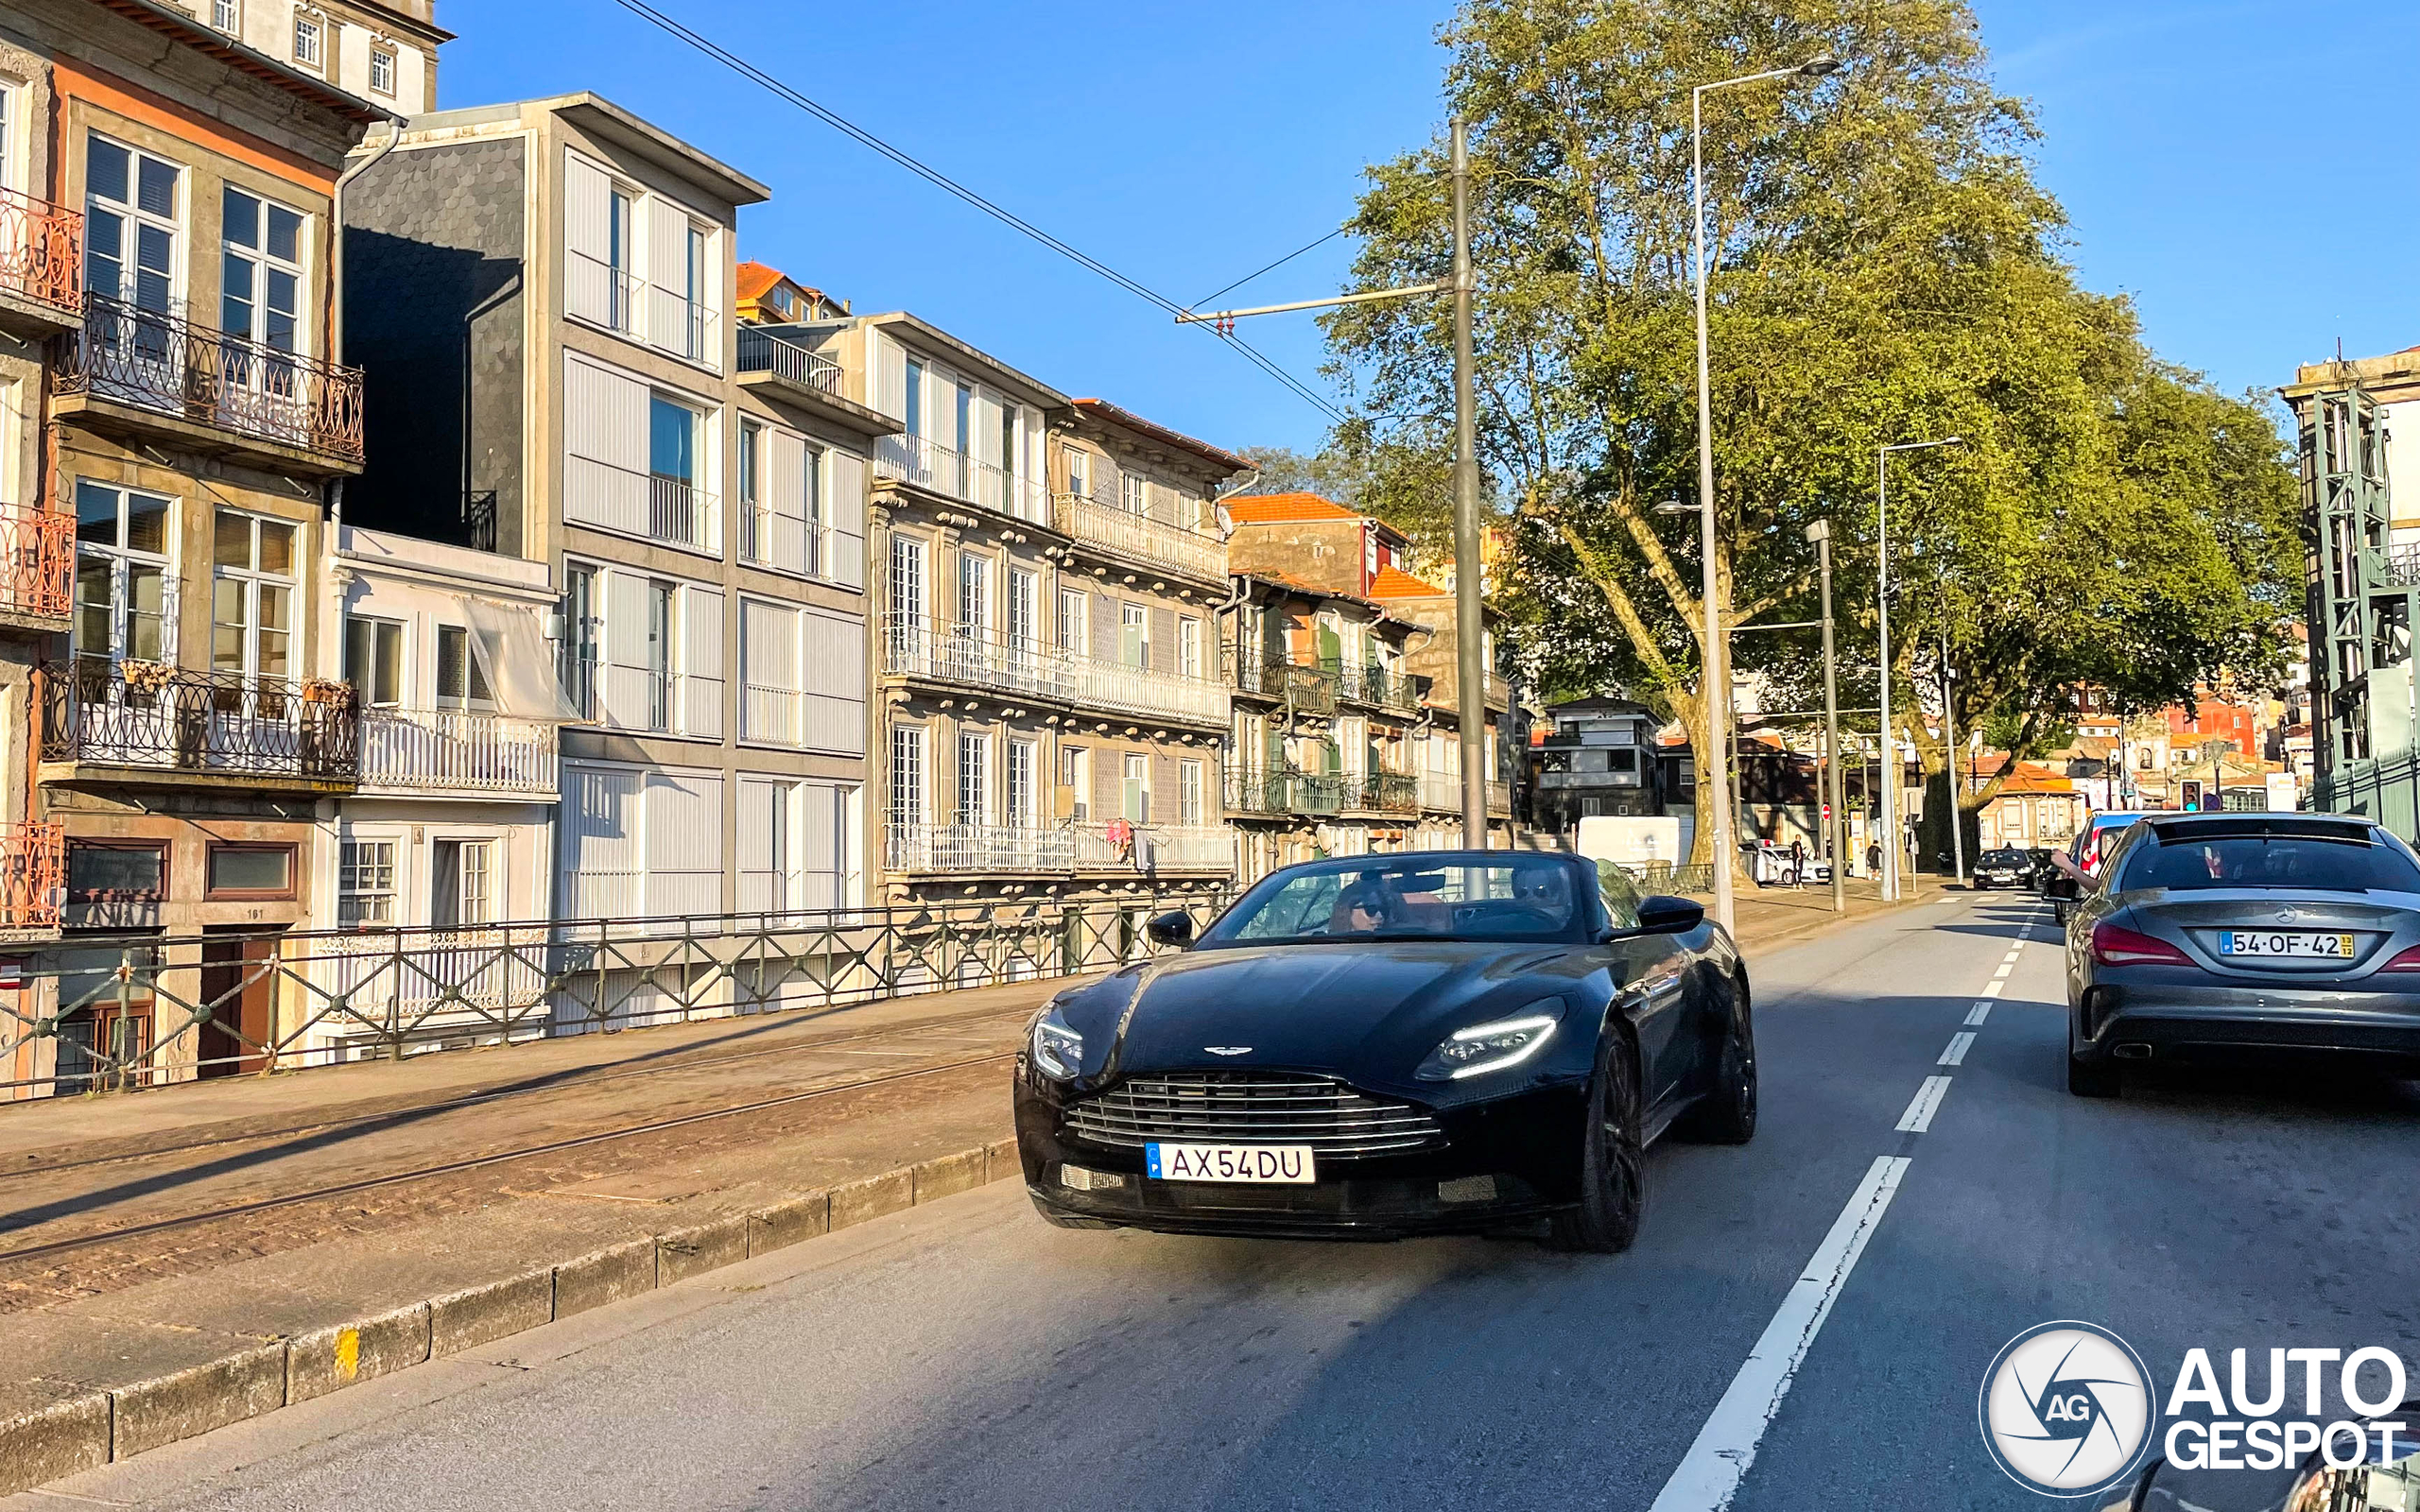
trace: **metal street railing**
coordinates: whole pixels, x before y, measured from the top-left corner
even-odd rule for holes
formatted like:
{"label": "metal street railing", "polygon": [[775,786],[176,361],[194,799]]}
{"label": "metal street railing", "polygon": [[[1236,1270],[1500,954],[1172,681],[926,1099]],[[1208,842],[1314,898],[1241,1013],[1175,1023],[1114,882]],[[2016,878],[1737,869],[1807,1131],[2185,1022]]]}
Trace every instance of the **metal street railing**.
{"label": "metal street railing", "polygon": [[485,713],[373,707],[361,712],[361,784],[365,789],[455,790],[552,796],[558,792],[556,738],[552,726]]}
{"label": "metal street railing", "polygon": [[256,440],[357,462],[363,457],[361,369],[335,365],[190,321],[180,315],[145,309],[98,294],[87,294],[82,327],[59,340],[54,389],[63,395],[91,395],[162,413]]}
{"label": "metal street railing", "polygon": [[82,297],[82,218],[78,212],[12,190],[0,187],[0,287],[71,314],[80,307]]}
{"label": "metal street railing", "polygon": [[1046,899],[990,903],[498,924],[453,929],[379,929],[237,936],[77,937],[23,951],[17,987],[0,990],[0,1098],[134,1090],[234,1072],[275,1072],[747,1014],[821,1008],[936,990],[1110,971],[1154,954],[1142,926],[1154,912],[1184,907],[1204,924],[1226,905],[1226,894],[1146,892],[1126,901],[1078,903]]}
{"label": "metal street railing", "polygon": [[1131,561],[1211,581],[1223,581],[1228,569],[1225,543],[1214,533],[1189,527],[1148,514],[1139,514],[1096,496],[1063,492],[1053,495],[1054,523],[1061,531],[1104,548]]}
{"label": "metal street railing", "polygon": [[164,663],[80,657],[46,679],[43,759],[172,770],[355,782],[360,773],[360,747],[351,689],[347,684],[191,670]]}

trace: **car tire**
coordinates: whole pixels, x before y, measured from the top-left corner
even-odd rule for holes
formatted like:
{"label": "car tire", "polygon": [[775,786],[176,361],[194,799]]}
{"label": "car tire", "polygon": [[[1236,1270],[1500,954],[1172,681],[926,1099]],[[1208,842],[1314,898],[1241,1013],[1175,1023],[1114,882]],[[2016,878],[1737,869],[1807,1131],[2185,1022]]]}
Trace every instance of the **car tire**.
{"label": "car tire", "polygon": [[2072,1095],[2092,1098],[2117,1098],[2122,1093],[2122,1071],[2118,1065],[2109,1060],[2085,1060],[2077,1057],[2072,1022],[2069,1027],[2066,1064],[2066,1086]]}
{"label": "car tire", "polygon": [[1554,1215],[1549,1241],[1558,1249],[1600,1254],[1622,1253],[1634,1242],[1644,1202],[1644,1100],[1636,1060],[1625,1037],[1610,1027],[1603,1036],[1587,1100],[1582,1167],[1582,1200],[1576,1207]]}
{"label": "car tire", "polygon": [[1117,1224],[1103,1220],[1077,1216],[1063,1212],[1047,1205],[1039,1196],[1031,1196],[1034,1209],[1042,1219],[1055,1228],[1089,1230],[1106,1230],[1119,1228]]}
{"label": "car tire", "polygon": [[1757,1111],[1757,1069],[1754,1051],[1753,1027],[1744,998],[1737,1025],[1727,1035],[1718,1061],[1716,1086],[1683,1115],[1674,1132],[1691,1142],[1737,1145],[1752,1142],[1755,1130]]}

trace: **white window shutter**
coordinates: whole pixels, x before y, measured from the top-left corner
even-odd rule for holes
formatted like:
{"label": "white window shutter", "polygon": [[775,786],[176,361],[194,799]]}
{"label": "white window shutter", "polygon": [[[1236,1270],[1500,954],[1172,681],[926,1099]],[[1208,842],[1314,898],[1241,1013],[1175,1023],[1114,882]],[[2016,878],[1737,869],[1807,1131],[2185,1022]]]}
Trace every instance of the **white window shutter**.
{"label": "white window shutter", "polygon": [[682,633],[681,647],[681,731],[686,735],[718,739],[723,735],[724,671],[724,594],[718,590],[685,584],[681,591]]}
{"label": "white window shutter", "polygon": [[839,884],[846,868],[840,829],[842,791],[836,785],[809,782],[802,786],[798,831],[799,842],[793,863],[803,870],[804,895],[798,905],[810,910],[838,907],[844,902]]}
{"label": "white window shutter", "polygon": [[648,481],[649,389],[643,382],[566,352],[564,408],[565,442],[564,511],[567,519],[637,534],[648,533]]}
{"label": "white window shutter", "polygon": [[751,598],[743,601],[740,663],[743,739],[795,745],[799,739],[799,717],[792,701],[801,696],[798,613],[797,610]]}
{"label": "white window shutter", "polygon": [[778,429],[770,435],[769,502],[773,518],[769,563],[785,570],[805,572],[809,561],[806,539],[805,498],[811,458],[804,437]]}
{"label": "white window shutter", "polygon": [[869,370],[872,375],[873,390],[871,406],[890,419],[904,422],[906,416],[906,354],[902,348],[877,327],[867,331]]}
{"label": "white window shutter", "polygon": [[647,729],[652,700],[647,637],[648,609],[647,578],[635,574],[614,569],[605,574],[605,649],[604,713],[607,723],[624,729]]}
{"label": "white window shutter", "polygon": [[865,750],[866,697],[866,643],[864,623],[858,619],[809,609],[803,613],[803,629],[809,651],[801,661],[804,721],[802,743],[814,749],[860,756]]}
{"label": "white window shutter", "polygon": [[723,780],[717,775],[656,771],[646,773],[646,913],[656,916],[719,913],[723,910],[722,816]]}
{"label": "white window shutter", "polygon": [[862,589],[865,584],[865,512],[867,487],[866,467],[861,457],[835,449],[827,454],[829,464],[828,524],[826,543],[822,555],[822,574],[842,585]]}
{"label": "white window shutter", "polygon": [[690,303],[687,298],[687,238],[690,222],[686,213],[671,202],[650,196],[646,204],[649,296],[647,336],[651,344],[675,354],[691,355]]}
{"label": "white window shutter", "polygon": [[611,180],[604,169],[575,153],[565,153],[565,309],[570,316],[605,323],[612,319],[612,276],[608,260],[610,256]]}
{"label": "white window shutter", "polygon": [[784,796],[781,786],[771,782],[742,777],[738,782],[739,805],[737,830],[738,862],[743,874],[743,908],[763,908],[768,902],[748,896],[747,873],[770,871],[773,864],[772,837],[775,832],[774,809]]}

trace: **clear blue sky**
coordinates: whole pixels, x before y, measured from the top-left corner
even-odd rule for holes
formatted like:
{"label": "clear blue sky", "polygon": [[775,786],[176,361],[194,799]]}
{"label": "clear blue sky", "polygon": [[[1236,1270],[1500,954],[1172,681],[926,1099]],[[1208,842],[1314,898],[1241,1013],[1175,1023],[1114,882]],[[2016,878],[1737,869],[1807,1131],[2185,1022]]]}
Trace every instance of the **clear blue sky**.
{"label": "clear blue sky", "polygon": [[[888,0],[881,4],[786,4],[774,0],[655,0],[662,8],[840,112],[1162,293],[1190,302],[1333,228],[1351,205],[1363,166],[1413,147],[1432,131],[1443,60],[1432,34],[1447,5],[1384,0],[1234,0],[1074,7],[1003,0]],[[2417,158],[2392,115],[2420,52],[2420,9],[2249,0],[1976,0],[2002,87],[2038,104],[2041,179],[2068,207],[2084,281],[2135,297],[2155,348],[2230,389],[2283,384],[2297,362],[2420,344],[2420,292],[2408,251],[2420,238]],[[775,198],[743,214],[741,250],[870,310],[907,307],[1070,394],[1100,396],[1220,444],[1318,446],[1322,416],[1217,344],[945,196],[666,37],[610,0],[440,0],[439,21],[459,34],[441,61],[441,102],[451,107],[592,88],[771,185]],[[1272,301],[1333,291],[1350,257],[1340,239],[1237,293],[1234,301]],[[1322,352],[1307,318],[1255,321],[1245,334],[1301,376],[1314,377]]]}

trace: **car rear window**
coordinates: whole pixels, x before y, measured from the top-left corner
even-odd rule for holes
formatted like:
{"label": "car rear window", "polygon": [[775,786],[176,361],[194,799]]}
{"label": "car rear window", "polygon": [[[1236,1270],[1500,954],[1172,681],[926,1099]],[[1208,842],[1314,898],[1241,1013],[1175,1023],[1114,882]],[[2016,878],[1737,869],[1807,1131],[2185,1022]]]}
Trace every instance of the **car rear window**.
{"label": "car rear window", "polygon": [[2420,871],[2402,851],[2387,845],[2286,833],[2251,835],[2217,835],[2206,838],[2179,837],[2140,847],[2129,861],[2118,889],[2211,890],[2236,888],[2294,888],[2334,891],[2420,892]]}

